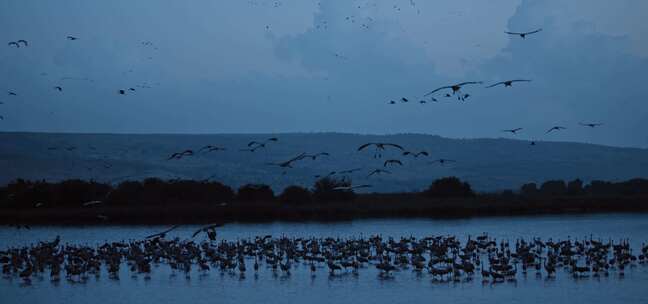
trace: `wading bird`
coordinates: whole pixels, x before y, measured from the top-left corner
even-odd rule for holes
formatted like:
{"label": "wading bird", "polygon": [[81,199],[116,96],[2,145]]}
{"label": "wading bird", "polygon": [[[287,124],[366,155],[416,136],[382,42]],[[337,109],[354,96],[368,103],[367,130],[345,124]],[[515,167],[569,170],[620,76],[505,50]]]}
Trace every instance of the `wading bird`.
{"label": "wading bird", "polygon": [[487,88],[491,88],[500,85],[504,85],[504,87],[512,87],[512,84],[515,82],[531,82],[531,80],[521,79],[517,79],[515,80],[509,80],[496,83],[486,87]]}
{"label": "wading bird", "polygon": [[527,35],[530,35],[542,31],[542,28],[540,28],[538,29],[533,31],[525,32],[505,32],[506,34],[519,36],[524,39],[525,39]]}

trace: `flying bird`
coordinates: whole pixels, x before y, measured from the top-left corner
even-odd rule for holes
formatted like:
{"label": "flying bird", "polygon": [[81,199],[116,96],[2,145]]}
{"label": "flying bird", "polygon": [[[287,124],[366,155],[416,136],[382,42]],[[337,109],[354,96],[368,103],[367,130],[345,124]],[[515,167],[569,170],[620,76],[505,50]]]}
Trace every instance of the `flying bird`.
{"label": "flying bird", "polygon": [[512,87],[512,84],[515,82],[531,82],[531,80],[523,79],[517,79],[513,80],[510,80],[499,82],[496,83],[486,87],[487,88],[491,88],[500,85],[504,85],[504,87]]}
{"label": "flying bird", "polygon": [[514,134],[517,134],[518,131],[523,130],[523,128],[514,128],[516,129],[512,129],[502,130],[502,132],[506,132]]}
{"label": "flying bird", "polygon": [[71,36],[67,36],[67,39],[73,41],[79,39],[78,37]]}
{"label": "flying bird", "polygon": [[211,224],[200,228],[197,230],[192,234],[192,238],[194,238],[199,234],[203,232],[208,232],[214,230],[215,230],[215,228],[221,227],[224,225],[221,223],[214,223],[216,224]]}
{"label": "flying bird", "polygon": [[387,167],[389,165],[396,164],[401,166],[403,165],[401,161],[396,159],[389,159],[391,160],[386,160],[383,165],[383,167]]}
{"label": "flying bird", "polygon": [[384,173],[387,174],[391,174],[391,172],[386,170],[380,169],[375,169],[367,175],[367,179],[368,178],[374,175],[379,175]]}
{"label": "flying bird", "polygon": [[429,153],[425,151],[415,152],[406,151],[401,155],[406,156],[410,155],[416,158],[417,158],[422,155],[427,156],[429,156]]}
{"label": "flying bird", "polygon": [[542,31],[542,28],[540,28],[538,29],[533,31],[525,32],[504,32],[507,34],[511,35],[515,35],[519,36],[524,39],[528,35],[530,35]]}
{"label": "flying bird", "polygon": [[568,128],[560,126],[559,126],[555,126],[547,130],[545,134],[549,133],[555,130],[556,131],[558,131],[563,130]]}
{"label": "flying bird", "polygon": [[401,103],[402,102],[406,103],[410,101],[406,98],[404,97],[402,97],[401,99]]}
{"label": "flying bird", "polygon": [[386,147],[393,147],[402,150],[404,150],[402,146],[396,144],[388,143],[368,143],[361,145],[356,151],[360,151],[372,145],[376,147],[376,151],[374,155],[374,158],[378,158],[382,156],[380,152],[381,151],[385,150]]}
{"label": "flying bird", "polygon": [[292,168],[292,163],[300,160],[304,158],[306,154],[305,153],[301,153],[301,154],[286,161],[278,163],[265,163],[268,165],[276,165],[283,168]]}
{"label": "flying bird", "polygon": [[14,92],[10,91],[9,90],[8,95],[12,96],[16,96],[18,95]]}
{"label": "flying bird", "polygon": [[146,239],[154,238],[158,237],[163,238],[167,235],[166,234],[180,227],[180,225],[176,225],[162,232],[147,236]]}
{"label": "flying bird", "polygon": [[420,100],[419,103],[421,104],[425,104],[428,102],[425,100]]}
{"label": "flying bird", "polygon": [[224,151],[227,149],[221,147],[210,145],[206,145],[198,150],[199,153],[205,150],[208,152],[219,151]]}
{"label": "flying bird", "polygon": [[[445,89],[451,89],[453,95],[457,92],[461,90],[462,86],[474,84],[481,84],[484,82],[480,81],[473,81],[469,82],[464,82],[452,85],[440,87],[424,95],[424,97],[432,94],[438,91]],[[445,96],[449,97],[449,94]]]}
{"label": "flying bird", "polygon": [[180,159],[186,156],[193,156],[194,154],[193,150],[186,150],[182,152],[177,152],[172,154],[167,160],[178,159]]}
{"label": "flying bird", "polygon": [[59,90],[57,91],[62,92],[62,87],[60,86],[55,86],[54,89]]}
{"label": "flying bird", "polygon": [[331,190],[338,191],[348,191],[361,188],[368,188],[373,186],[366,184],[362,184],[364,185],[345,186],[341,186],[335,187]]}
{"label": "flying bird", "polygon": [[12,45],[16,47],[17,48],[21,47],[20,46],[17,42],[11,41],[13,42],[9,42],[8,45],[8,46],[12,46]]}
{"label": "flying bird", "polygon": [[330,154],[326,152],[321,152],[319,153],[314,154],[310,155],[306,154],[301,158],[311,158],[312,160],[316,160],[318,157],[323,156],[330,156]]}
{"label": "flying bird", "polygon": [[437,163],[437,162],[441,164],[442,165],[444,165],[446,163],[453,163],[457,161],[449,159],[444,159],[443,158],[435,160],[431,162],[430,163],[430,164]]}
{"label": "flying bird", "polygon": [[338,174],[350,174],[355,172],[358,171],[362,170],[362,168],[356,168],[347,170],[339,171]]}
{"label": "flying bird", "polygon": [[125,95],[125,90],[121,89],[117,91],[119,92],[118,93],[122,95]]}
{"label": "flying bird", "polygon": [[579,123],[579,125],[584,126],[586,126],[592,128],[596,127],[601,126],[604,124],[602,123]]}
{"label": "flying bird", "polygon": [[25,40],[21,40],[23,39],[19,40],[18,39],[17,43],[23,43],[26,48],[28,46],[28,42]]}
{"label": "flying bird", "polygon": [[389,104],[395,104],[397,103],[393,100],[391,100],[390,99]]}

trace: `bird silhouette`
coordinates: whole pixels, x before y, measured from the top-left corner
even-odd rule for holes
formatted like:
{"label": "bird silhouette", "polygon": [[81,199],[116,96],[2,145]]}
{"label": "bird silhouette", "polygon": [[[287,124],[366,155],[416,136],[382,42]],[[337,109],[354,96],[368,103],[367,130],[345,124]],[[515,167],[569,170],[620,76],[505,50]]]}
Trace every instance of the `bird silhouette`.
{"label": "bird silhouette", "polygon": [[211,230],[213,230],[216,228],[221,227],[224,225],[221,223],[214,223],[216,224],[211,224],[200,228],[197,230],[192,234],[192,238],[194,238],[199,234],[203,232],[207,232]]}
{"label": "bird silhouette", "polygon": [[386,147],[393,147],[402,150],[404,150],[402,146],[396,144],[388,143],[368,143],[361,145],[356,151],[360,151],[372,145],[376,147],[376,151],[374,155],[374,158],[378,158],[382,156],[380,151],[384,151]]}
{"label": "bird silhouette", "polygon": [[563,130],[568,128],[560,126],[559,126],[555,126],[547,130],[545,134],[549,133],[553,131],[558,131]]}
{"label": "bird silhouette", "polygon": [[16,96],[18,95],[14,92],[10,91],[9,90],[8,95],[12,96]]}
{"label": "bird silhouette", "polygon": [[517,134],[517,132],[523,130],[523,128],[514,128],[516,129],[512,129],[502,130],[502,132],[506,132],[514,134]]}
{"label": "bird silhouette", "polygon": [[194,154],[193,150],[185,150],[185,151],[173,153],[167,160],[178,159],[178,160],[183,158],[184,157],[189,156],[193,156]]}
{"label": "bird silhouette", "polygon": [[10,43],[9,41],[8,46],[12,46],[12,45],[16,47],[16,48],[20,48],[20,46],[17,42],[13,41],[11,42]]}
{"label": "bird silhouette", "polygon": [[389,159],[391,160],[386,160],[383,165],[383,167],[386,167],[390,165],[396,165],[396,164],[401,166],[403,165],[401,161],[396,159]]}
{"label": "bird silhouette", "polygon": [[180,225],[176,225],[162,232],[147,236],[146,239],[156,238],[157,237],[161,238],[165,238],[166,234],[180,227]]}
{"label": "bird silhouette", "polygon": [[393,100],[391,100],[390,99],[389,104],[395,104],[397,103]]}
{"label": "bird silhouette", "polygon": [[295,162],[300,160],[304,158],[306,154],[304,153],[302,153],[286,161],[277,163],[265,163],[268,165],[276,165],[283,168],[292,168],[292,164]]}
{"label": "bird silhouette", "polygon": [[[466,85],[477,84],[481,84],[484,82],[480,81],[472,81],[470,82],[464,82],[452,85],[440,87],[431,91],[424,95],[424,96],[428,96],[435,93],[435,92],[446,89],[451,89],[453,95],[459,91],[460,91],[462,87]],[[445,96],[449,97],[449,94]]]}
{"label": "bird silhouette", "polygon": [[72,41],[77,40],[80,38],[72,36],[67,36],[67,39]]}
{"label": "bird silhouette", "polygon": [[402,102],[406,103],[410,101],[406,98],[404,97],[402,97],[401,99],[401,103]]}
{"label": "bird silhouette", "polygon": [[406,151],[401,155],[408,156],[412,156],[416,158],[417,158],[422,155],[427,156],[429,156],[429,153],[425,151],[415,152]]}
{"label": "bird silhouette", "polygon": [[512,87],[512,84],[515,82],[531,82],[531,80],[523,79],[517,79],[513,80],[510,80],[499,82],[496,83],[488,86],[485,88],[491,88],[500,85],[504,85],[504,87]]}
{"label": "bird silhouette", "polygon": [[330,154],[326,152],[319,152],[321,153],[311,154],[312,155],[306,154],[302,157],[305,158],[312,158],[310,159],[315,160],[319,157],[324,156],[330,156]]}
{"label": "bird silhouette", "polygon": [[61,86],[55,86],[54,89],[59,90],[57,91],[62,92],[62,90],[63,90]]}
{"label": "bird silhouette", "polygon": [[387,170],[380,169],[376,169],[372,171],[367,175],[367,179],[368,178],[374,175],[387,174],[391,174],[391,172]]}
{"label": "bird silhouette", "polygon": [[586,126],[592,128],[596,127],[601,126],[604,124],[602,123],[579,123],[579,125],[584,126]]}
{"label": "bird silhouette", "polygon": [[527,35],[530,35],[542,31],[542,28],[540,28],[538,29],[533,31],[525,32],[505,32],[506,34],[519,36],[524,39],[525,39]]}
{"label": "bird silhouette", "polygon": [[125,90],[121,89],[117,91],[119,92],[118,93],[122,95],[125,95]]}
{"label": "bird silhouette", "polygon": [[227,149],[225,148],[224,148],[212,145],[208,145],[201,147],[198,151],[199,153],[203,151],[211,152],[216,151],[224,151]]}
{"label": "bird silhouette", "polygon": [[362,170],[362,168],[356,168],[347,170],[339,171],[338,174],[349,174]]}
{"label": "bird silhouette", "polygon": [[23,43],[26,48],[28,46],[28,42],[25,40],[21,40],[23,39],[19,40],[18,39],[17,43]]}
{"label": "bird silhouette", "polygon": [[439,164],[444,165],[446,163],[452,163],[456,162],[456,160],[446,159],[440,158],[442,159],[433,160],[435,161],[430,162],[430,164],[437,163],[441,163]]}

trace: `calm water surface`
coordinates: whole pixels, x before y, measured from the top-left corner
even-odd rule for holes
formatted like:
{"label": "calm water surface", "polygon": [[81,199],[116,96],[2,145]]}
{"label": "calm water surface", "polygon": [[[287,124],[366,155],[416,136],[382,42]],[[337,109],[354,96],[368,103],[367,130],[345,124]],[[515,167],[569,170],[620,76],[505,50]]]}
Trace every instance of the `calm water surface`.
{"label": "calm water surface", "polygon": [[[428,274],[418,275],[409,270],[397,271],[391,279],[380,279],[373,267],[360,270],[359,275],[347,274],[330,278],[325,268],[319,268],[313,279],[305,266],[297,264],[291,276],[276,275],[264,268],[255,276],[250,266],[246,278],[240,278],[238,274],[223,274],[214,269],[207,275],[193,273],[188,281],[183,275],[173,276],[165,265],[154,269],[151,280],[131,276],[125,266],[118,281],[109,280],[105,274],[99,279],[92,278],[84,284],[72,284],[63,280],[57,285],[51,283],[47,277],[34,279],[31,285],[25,285],[19,280],[0,279],[0,303],[271,303],[413,303],[477,303],[488,302],[513,303],[648,303],[648,266],[641,265],[627,270],[624,279],[619,277],[571,279],[560,269],[556,280],[545,280],[530,273],[526,278],[519,276],[517,283],[482,284],[478,274],[473,282],[451,283],[433,282]],[[382,220],[363,220],[335,223],[295,223],[229,224],[219,229],[219,239],[233,240],[269,234],[275,236],[355,237],[380,234],[386,237],[444,235],[452,234],[462,238],[487,232],[498,240],[535,237],[560,239],[597,237],[616,240],[628,237],[635,249],[648,240],[648,214],[601,214],[595,215],[581,215],[443,220],[414,219]],[[25,245],[41,240],[50,240],[60,235],[63,242],[93,245],[103,242],[138,239],[167,228],[159,226],[133,226],[69,227],[43,226],[25,230],[0,228],[0,251],[11,246]],[[171,233],[169,237],[188,238],[197,226],[185,226]]]}

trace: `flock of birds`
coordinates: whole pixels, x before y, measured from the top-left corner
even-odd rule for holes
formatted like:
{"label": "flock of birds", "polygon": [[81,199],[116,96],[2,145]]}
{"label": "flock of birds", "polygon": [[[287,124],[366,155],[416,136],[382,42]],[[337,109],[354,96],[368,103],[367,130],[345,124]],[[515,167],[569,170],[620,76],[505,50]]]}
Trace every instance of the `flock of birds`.
{"label": "flock of birds", "polygon": [[[473,238],[469,235],[465,243],[454,236],[404,237],[397,239],[375,235],[368,238],[306,238],[259,236],[252,239],[240,239],[236,241],[217,240],[216,229],[221,224],[213,224],[197,229],[189,240],[165,238],[176,226],[138,241],[104,242],[98,246],[63,244],[59,236],[53,241],[28,246],[8,248],[0,253],[3,277],[10,280],[17,278],[27,285],[35,278],[42,280],[48,277],[53,282],[58,282],[63,278],[72,283],[86,283],[91,276],[97,278],[107,274],[110,279],[117,280],[128,271],[132,277],[150,278],[152,270],[164,264],[171,268],[171,276],[184,275],[188,280],[193,275],[205,276],[212,270],[244,279],[252,272],[255,279],[263,272],[276,276],[290,277],[292,272],[306,268],[313,279],[320,274],[326,274],[331,278],[350,275],[358,276],[361,271],[370,269],[382,279],[395,278],[398,272],[414,272],[421,277],[427,276],[434,282],[471,282],[476,278],[485,283],[513,282],[528,275],[554,280],[559,277],[578,280],[587,277],[624,277],[626,270],[648,262],[648,245],[642,244],[637,255],[627,239],[617,242],[592,238],[543,241],[539,238],[508,240],[498,240],[483,234]],[[193,239],[205,233],[208,239],[197,242]],[[122,271],[124,264],[128,270]]]}

